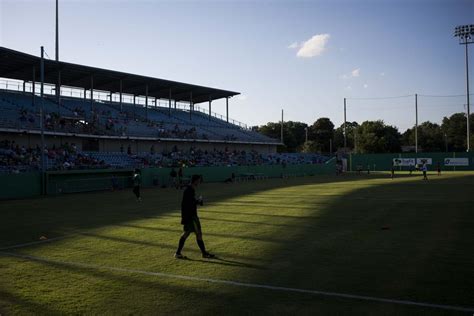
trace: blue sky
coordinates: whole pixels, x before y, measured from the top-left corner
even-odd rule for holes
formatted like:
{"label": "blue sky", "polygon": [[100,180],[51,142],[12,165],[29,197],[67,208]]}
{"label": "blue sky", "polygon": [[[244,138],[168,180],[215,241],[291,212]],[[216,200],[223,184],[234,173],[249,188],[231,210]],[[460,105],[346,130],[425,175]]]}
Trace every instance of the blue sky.
{"label": "blue sky", "polygon": [[[454,26],[474,23],[474,0],[352,1],[139,1],[60,1],[60,60],[237,91],[243,94],[230,100],[230,117],[252,125],[279,120],[281,108],[285,109],[285,120],[296,120],[311,123],[320,116],[329,117],[338,126],[343,120],[343,97],[358,98],[407,95],[415,93],[429,95],[456,95],[465,93],[465,75],[464,50],[453,36]],[[0,45],[38,55],[40,45],[44,46],[49,56],[54,59],[54,1],[30,0],[0,0]],[[399,127],[402,131],[414,123],[414,97],[386,100],[348,100],[348,120],[382,119]],[[440,121],[444,115],[464,110],[465,97],[441,98],[419,97],[420,120]],[[214,111],[225,113],[224,102],[215,102]],[[471,77],[474,82],[472,57]]]}

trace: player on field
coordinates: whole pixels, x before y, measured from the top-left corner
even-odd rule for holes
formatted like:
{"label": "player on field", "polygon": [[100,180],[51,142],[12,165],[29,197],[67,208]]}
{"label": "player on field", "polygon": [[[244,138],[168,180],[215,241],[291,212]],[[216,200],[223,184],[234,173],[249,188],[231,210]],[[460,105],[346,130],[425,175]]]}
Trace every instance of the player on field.
{"label": "player on field", "polygon": [[441,174],[441,165],[439,161],[437,164],[437,175],[440,176]]}
{"label": "player on field", "polygon": [[133,193],[135,194],[137,201],[141,201],[140,189],[141,181],[141,176],[140,171],[139,169],[135,169],[132,180],[133,180]]}
{"label": "player on field", "polygon": [[423,163],[422,168],[423,176],[423,180],[428,180],[427,175],[427,164],[425,163]]}
{"label": "player on field", "polygon": [[392,161],[391,170],[391,179],[393,179],[394,178],[395,168],[394,164]]}
{"label": "player on field", "polygon": [[196,199],[195,190],[202,180],[201,175],[192,175],[191,184],[186,187],[184,191],[181,207],[181,223],[183,226],[183,233],[179,241],[179,245],[175,254],[175,258],[180,259],[186,259],[186,257],[181,254],[183,248],[186,240],[190,234],[194,232],[196,235],[196,240],[202,254],[202,258],[215,258],[215,255],[207,252],[202,237],[201,225],[197,213],[197,205],[203,205],[202,196]]}

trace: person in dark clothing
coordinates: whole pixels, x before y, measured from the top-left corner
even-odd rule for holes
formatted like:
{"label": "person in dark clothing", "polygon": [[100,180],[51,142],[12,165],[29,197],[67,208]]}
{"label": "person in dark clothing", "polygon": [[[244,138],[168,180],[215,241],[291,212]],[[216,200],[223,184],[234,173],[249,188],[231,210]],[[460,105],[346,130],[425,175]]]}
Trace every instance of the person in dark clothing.
{"label": "person in dark clothing", "polygon": [[196,199],[195,190],[201,182],[202,178],[200,175],[192,175],[191,184],[187,186],[184,192],[181,207],[181,223],[183,226],[183,233],[181,236],[177,250],[174,256],[178,259],[187,259],[181,253],[187,238],[193,231],[196,235],[196,240],[202,254],[202,258],[215,258],[215,255],[207,252],[202,237],[201,225],[197,213],[197,205],[203,205],[202,196]]}
{"label": "person in dark clothing", "polygon": [[140,170],[136,168],[132,179],[133,181],[133,193],[135,194],[137,201],[141,201],[140,189],[141,181],[141,177]]}
{"label": "person in dark clothing", "polygon": [[177,189],[179,189],[178,183],[177,180],[177,173],[175,169],[173,167],[170,173],[171,182],[173,186]]}

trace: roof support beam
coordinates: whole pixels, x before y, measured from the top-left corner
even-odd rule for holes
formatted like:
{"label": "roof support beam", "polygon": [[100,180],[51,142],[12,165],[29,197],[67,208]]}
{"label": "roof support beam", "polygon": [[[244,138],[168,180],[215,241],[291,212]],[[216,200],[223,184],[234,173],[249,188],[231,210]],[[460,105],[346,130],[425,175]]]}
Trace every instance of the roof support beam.
{"label": "roof support beam", "polygon": [[210,95],[209,97],[209,122],[211,119],[212,107],[211,102],[212,104],[212,99]]}
{"label": "roof support beam", "polygon": [[190,107],[189,112],[190,116],[190,120],[192,120],[193,103],[193,94],[191,90],[190,95]]}
{"label": "roof support beam", "polygon": [[226,97],[226,119],[228,123],[229,121],[229,97]]}
{"label": "roof support beam", "polygon": [[122,79],[120,79],[120,88],[119,95],[120,109],[121,113],[123,110],[122,99],[123,83]]}
{"label": "roof support beam", "polygon": [[146,119],[148,119],[148,83],[145,88],[145,92],[146,96],[145,97],[145,103],[146,115]]}
{"label": "roof support beam", "polygon": [[90,100],[91,112],[93,112],[93,94],[94,90],[93,79],[93,75],[91,75],[90,78]]}
{"label": "roof support beam", "polygon": [[171,117],[171,104],[172,94],[172,90],[170,87],[169,92],[169,100],[168,98],[169,102],[169,117]]}

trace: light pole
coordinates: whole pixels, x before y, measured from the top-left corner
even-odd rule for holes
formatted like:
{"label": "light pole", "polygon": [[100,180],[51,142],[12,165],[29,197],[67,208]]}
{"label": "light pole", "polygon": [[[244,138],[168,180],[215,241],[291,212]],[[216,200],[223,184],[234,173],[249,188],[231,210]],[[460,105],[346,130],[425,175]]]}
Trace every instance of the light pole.
{"label": "light pole", "polygon": [[308,140],[308,127],[305,127],[305,141],[307,144]]}
{"label": "light pole", "polygon": [[467,108],[467,147],[466,151],[469,152],[470,150],[470,106],[469,83],[469,75],[468,52],[468,44],[474,43],[474,24],[470,24],[472,25],[456,26],[454,36],[459,38],[459,44],[465,45],[465,53],[466,75],[466,86]]}

